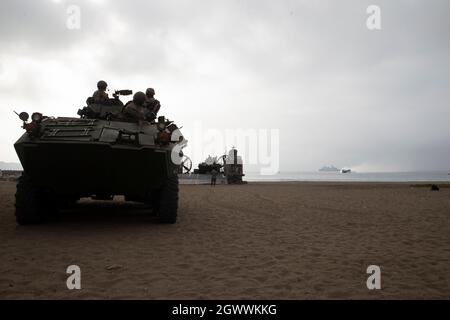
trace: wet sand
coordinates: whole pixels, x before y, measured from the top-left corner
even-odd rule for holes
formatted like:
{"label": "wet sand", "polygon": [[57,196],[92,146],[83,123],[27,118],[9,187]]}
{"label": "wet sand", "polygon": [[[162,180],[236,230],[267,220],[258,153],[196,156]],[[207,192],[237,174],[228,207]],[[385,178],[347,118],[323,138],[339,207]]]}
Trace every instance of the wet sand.
{"label": "wet sand", "polygon": [[[158,225],[142,206],[119,201],[105,202],[81,201],[74,210],[63,212],[59,219],[37,226],[17,226],[14,217],[14,201],[15,183],[0,181],[0,298],[63,299],[111,298],[126,299],[336,299],[402,299],[450,299],[450,188],[443,188],[438,192],[431,192],[429,188],[407,184],[339,183],[255,183],[239,186],[220,185],[216,187],[181,185],[179,220],[176,225]],[[66,286],[66,267],[73,264],[80,266],[82,290],[68,290]],[[366,286],[368,265],[380,265],[382,290],[369,291]]]}

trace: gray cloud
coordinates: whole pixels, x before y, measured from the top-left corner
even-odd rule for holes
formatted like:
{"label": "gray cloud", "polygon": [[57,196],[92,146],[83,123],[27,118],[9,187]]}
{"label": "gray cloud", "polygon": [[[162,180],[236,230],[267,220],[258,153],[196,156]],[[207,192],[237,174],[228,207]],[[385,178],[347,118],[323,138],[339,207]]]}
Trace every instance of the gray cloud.
{"label": "gray cloud", "polygon": [[[104,78],[116,87],[130,86],[135,90],[154,85],[168,114],[187,128],[196,120],[202,120],[205,127],[223,129],[230,128],[280,128],[282,170],[313,170],[325,164],[395,170],[446,169],[450,168],[450,156],[448,151],[449,130],[450,44],[450,3],[446,1],[359,1],[355,0],[335,1],[217,1],[105,1],[100,3],[85,1],[21,1],[0,2],[0,97],[2,106],[17,103],[43,108],[47,112],[73,114],[91,92],[97,79]],[[66,9],[68,4],[78,4],[82,11],[82,28],[78,32],[65,29]],[[366,9],[369,4],[378,4],[382,11],[382,31],[370,31],[365,27]],[[3,138],[0,156],[9,161],[14,160],[14,152],[10,146],[20,131],[15,130]],[[52,88],[61,92],[64,81],[70,83],[71,89],[62,103],[49,100]],[[11,119],[2,117],[2,127],[12,128]],[[11,111],[2,109],[2,115]]]}

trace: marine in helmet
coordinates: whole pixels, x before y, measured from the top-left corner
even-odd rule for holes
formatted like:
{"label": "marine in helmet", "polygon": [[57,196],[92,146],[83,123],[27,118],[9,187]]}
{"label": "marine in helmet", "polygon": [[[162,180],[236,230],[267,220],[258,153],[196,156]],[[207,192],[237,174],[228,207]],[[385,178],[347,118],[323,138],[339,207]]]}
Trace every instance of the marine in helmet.
{"label": "marine in helmet", "polygon": [[160,109],[160,102],[156,99],[154,98],[155,92],[156,91],[152,88],[148,88],[145,95],[146,97],[145,101],[144,106],[146,110],[147,118],[150,120],[155,120]]}
{"label": "marine in helmet", "polygon": [[124,114],[126,118],[134,120],[144,120],[146,119],[145,114],[145,110],[144,105],[146,97],[146,95],[142,92],[136,92],[134,96],[133,95],[133,100],[127,103],[123,111]]}
{"label": "marine in helmet", "polygon": [[105,103],[109,101],[109,98],[107,93],[106,92],[107,86],[108,86],[106,82],[102,80],[100,80],[97,84],[97,86],[98,90],[94,92],[93,97],[92,95],[91,101],[94,103]]}

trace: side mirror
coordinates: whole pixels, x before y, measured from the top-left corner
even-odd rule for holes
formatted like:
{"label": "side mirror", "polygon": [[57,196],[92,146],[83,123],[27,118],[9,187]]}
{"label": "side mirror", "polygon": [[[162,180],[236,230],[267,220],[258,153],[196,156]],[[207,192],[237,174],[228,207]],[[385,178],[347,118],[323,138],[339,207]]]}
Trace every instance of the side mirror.
{"label": "side mirror", "polygon": [[27,122],[29,118],[29,114],[25,112],[21,112],[19,115],[19,117],[23,122]]}

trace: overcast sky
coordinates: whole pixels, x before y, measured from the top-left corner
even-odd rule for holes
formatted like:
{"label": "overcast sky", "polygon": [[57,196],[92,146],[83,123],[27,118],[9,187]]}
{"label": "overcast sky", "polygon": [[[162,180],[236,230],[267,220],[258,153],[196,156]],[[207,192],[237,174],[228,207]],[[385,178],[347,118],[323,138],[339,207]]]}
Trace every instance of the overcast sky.
{"label": "overcast sky", "polygon": [[[193,0],[153,1],[1,0],[0,5],[0,151],[0,160],[13,162],[18,161],[12,145],[23,132],[20,122],[12,111],[39,111],[52,116],[73,116],[95,89],[97,80],[106,79],[111,89],[143,90],[153,86],[162,105],[161,113],[180,125],[191,144],[189,151],[196,161],[209,152],[192,145],[212,145],[207,138],[194,135],[200,126],[204,135],[208,135],[208,129],[225,130],[249,129],[258,132],[279,129],[279,158],[281,171],[303,171],[316,170],[327,163],[362,171],[428,170],[450,170],[450,2],[446,0],[330,1]],[[372,4],[381,7],[381,30],[368,30],[366,8]],[[78,5],[81,11],[80,29],[67,29],[69,5]]]}

